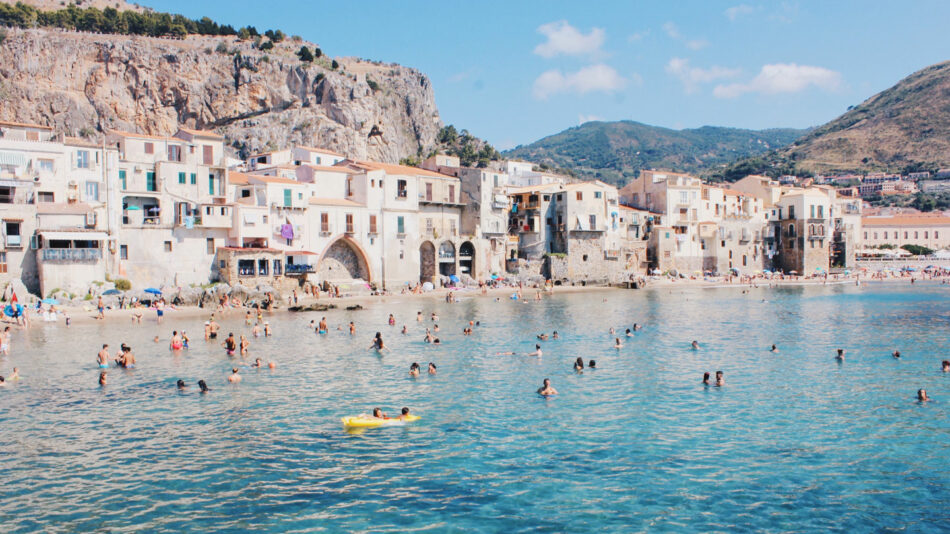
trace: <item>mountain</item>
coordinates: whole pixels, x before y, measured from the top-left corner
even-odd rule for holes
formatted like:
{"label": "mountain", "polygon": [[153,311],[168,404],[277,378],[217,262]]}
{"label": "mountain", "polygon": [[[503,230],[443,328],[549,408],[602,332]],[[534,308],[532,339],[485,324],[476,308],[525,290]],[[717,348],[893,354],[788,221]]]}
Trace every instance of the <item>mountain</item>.
{"label": "mountain", "polygon": [[798,174],[854,172],[861,173],[880,171],[909,172],[950,167],[950,61],[931,66],[910,75],[892,87],[871,97],[832,121],[811,131],[787,147],[758,157],[740,161],[724,170],[721,177],[728,179],[740,178],[749,173],[775,174],[794,173]]}
{"label": "mountain", "polygon": [[744,157],[764,153],[777,147],[785,146],[803,134],[805,130],[787,129],[771,129],[759,131],[707,126],[701,128],[677,130],[648,125],[632,121],[595,122],[580,125],[524,146],[519,146],[502,154],[507,158],[526,160],[573,171],[581,177],[601,179],[608,182],[622,184],[642,169],[667,169],[695,173],[702,173]]}
{"label": "mountain", "polygon": [[[73,6],[62,10],[70,20],[43,18],[40,22],[65,24],[65,28],[35,28],[37,13],[3,4],[5,23],[24,26],[0,28],[0,120],[45,124],[69,135],[95,138],[108,128],[170,136],[180,126],[214,130],[222,134],[239,155],[286,146],[292,142],[325,147],[355,158],[392,162],[432,150],[442,125],[429,79],[416,69],[352,58],[328,58],[313,44],[294,37],[272,39],[223,26],[219,29],[236,35],[194,34],[207,22],[213,34],[220,28],[208,19],[197,21],[147,11],[128,16],[111,10],[78,10]],[[128,35],[139,27],[121,26],[126,34],[68,30],[80,23],[101,26],[127,20],[136,22],[166,19],[166,31],[153,26],[139,31],[166,36]],[[307,47],[310,61],[301,58],[301,47]]]}

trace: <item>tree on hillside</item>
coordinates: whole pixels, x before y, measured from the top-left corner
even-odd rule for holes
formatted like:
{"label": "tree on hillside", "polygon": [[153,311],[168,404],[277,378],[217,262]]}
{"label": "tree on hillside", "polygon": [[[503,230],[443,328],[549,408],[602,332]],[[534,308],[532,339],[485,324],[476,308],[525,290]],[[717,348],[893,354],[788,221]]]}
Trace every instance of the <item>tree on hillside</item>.
{"label": "tree on hillside", "polygon": [[454,125],[448,125],[441,128],[438,137],[438,142],[444,144],[454,144],[458,138],[458,134]]}
{"label": "tree on hillside", "polygon": [[298,58],[302,61],[307,62],[314,62],[314,56],[310,49],[305,45],[298,50],[297,54]]}

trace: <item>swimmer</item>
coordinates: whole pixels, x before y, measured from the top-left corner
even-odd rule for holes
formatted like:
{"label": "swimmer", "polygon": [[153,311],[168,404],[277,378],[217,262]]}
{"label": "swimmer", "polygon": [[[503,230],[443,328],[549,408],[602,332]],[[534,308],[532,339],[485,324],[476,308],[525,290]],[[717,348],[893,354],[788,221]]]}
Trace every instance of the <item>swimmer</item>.
{"label": "swimmer", "polygon": [[615,335],[615,331],[614,327],[610,327],[609,332],[610,335],[613,336]]}
{"label": "swimmer", "polygon": [[435,324],[433,328],[434,333],[435,332],[439,332],[440,330],[440,328],[438,324]]}
{"label": "swimmer", "polygon": [[526,356],[533,356],[542,357],[542,350],[540,345],[536,344],[534,352],[526,354]]}
{"label": "swimmer", "polygon": [[400,420],[404,420],[408,418],[410,415],[410,409],[407,407],[403,407],[401,410],[401,414],[399,418]]}
{"label": "swimmer", "polygon": [[322,317],[318,325],[318,333],[322,334],[326,334],[328,331],[328,326],[325,317]]}
{"label": "swimmer", "polygon": [[546,378],[543,381],[542,387],[537,390],[538,394],[544,396],[557,395],[558,393],[556,389],[552,387],[550,379]]}
{"label": "swimmer", "polygon": [[771,347],[770,352],[774,353],[778,353],[779,351],[776,345],[772,343]]}
{"label": "swimmer", "polygon": [[638,330],[642,329],[642,326],[636,323],[634,323],[633,328],[634,331],[638,331]]}
{"label": "swimmer", "polygon": [[837,348],[837,353],[835,359],[839,361],[844,361],[845,357],[845,350],[840,348],[838,350]]}
{"label": "swimmer", "polygon": [[128,346],[123,345],[122,350],[123,351],[118,363],[122,368],[130,369],[135,367],[135,358]]}
{"label": "swimmer", "polygon": [[389,314],[389,317],[388,322],[389,326],[395,326],[395,324],[396,322],[393,314]]}
{"label": "swimmer", "polygon": [[309,324],[309,328],[313,330],[315,330],[316,329],[315,320],[311,320]]}
{"label": "swimmer", "polygon": [[441,344],[441,340],[438,338],[434,338],[432,342],[432,344],[439,345]]}
{"label": "swimmer", "polygon": [[109,356],[108,348],[108,344],[103,344],[102,349],[97,356],[97,363],[100,368],[109,368],[108,362]]}
{"label": "swimmer", "polygon": [[228,356],[233,356],[237,349],[237,343],[235,339],[233,333],[229,333],[228,337],[226,339],[222,344],[222,347],[224,347]]}
{"label": "swimmer", "polygon": [[185,331],[182,331],[181,334],[182,345],[184,349],[188,349],[190,340]]}
{"label": "swimmer", "polygon": [[434,339],[429,329],[427,327],[425,335],[424,340],[427,343],[431,343]]}
{"label": "swimmer", "polygon": [[692,350],[698,350],[700,347],[698,341],[694,340],[693,342],[692,340],[691,346]]}
{"label": "swimmer", "polygon": [[615,338],[615,344],[614,348],[616,349],[620,349],[623,348],[623,344],[620,339],[621,338]]}
{"label": "swimmer", "polygon": [[596,369],[596,361],[594,360],[590,360],[588,364],[588,368],[591,369]]}
{"label": "swimmer", "polygon": [[942,372],[946,372],[944,373],[950,372],[950,361],[946,360],[942,360]]}
{"label": "swimmer", "polygon": [[414,362],[413,362],[410,367],[409,372],[409,376],[414,378],[419,376],[420,374],[420,367],[418,363]]}
{"label": "swimmer", "polygon": [[417,322],[421,322],[423,321],[422,312],[418,310],[416,318]]}
{"label": "swimmer", "polygon": [[380,332],[377,332],[374,338],[370,348],[380,352],[384,350],[390,350],[385,346]]}
{"label": "swimmer", "polygon": [[272,334],[269,322],[265,322],[264,325],[264,336],[269,338]]}
{"label": "swimmer", "polygon": [[715,378],[715,385],[718,387],[724,386],[724,379],[723,372],[721,371],[716,371]]}
{"label": "swimmer", "polygon": [[548,335],[544,333],[543,333],[536,336],[538,340],[546,340],[548,339]]}
{"label": "swimmer", "polygon": [[242,356],[247,354],[248,352],[249,344],[249,340],[242,334],[240,337],[240,351]]}
{"label": "swimmer", "polygon": [[101,386],[105,386],[107,382],[107,373],[106,371],[102,371],[99,376],[98,383]]}
{"label": "swimmer", "polygon": [[262,359],[258,357],[255,360],[253,367],[257,368],[261,368],[263,367],[263,363]]}
{"label": "swimmer", "polygon": [[385,414],[381,409],[377,407],[378,408],[374,408],[372,413],[372,417],[376,419],[388,419]]}
{"label": "swimmer", "polygon": [[0,376],[0,387],[6,387],[7,385],[7,384],[3,376]]}
{"label": "swimmer", "polygon": [[170,341],[170,350],[175,351],[180,350],[184,347],[182,341],[177,331],[173,331],[172,337]]}
{"label": "swimmer", "polygon": [[199,380],[198,383],[200,389],[200,393],[203,394],[207,393],[207,392],[211,391],[204,380]]}
{"label": "swimmer", "polygon": [[573,369],[578,372],[583,370],[584,368],[584,363],[582,358],[578,357],[574,363],[573,365]]}
{"label": "swimmer", "polygon": [[917,393],[917,397],[919,402],[926,402],[931,400],[928,396],[926,390],[924,389],[919,389]]}
{"label": "swimmer", "polygon": [[436,366],[433,362],[429,362],[428,367],[428,374],[431,375],[435,375],[436,373]]}
{"label": "swimmer", "polygon": [[555,329],[552,334],[552,339],[556,339],[554,340],[560,339],[559,336],[558,332]]}
{"label": "swimmer", "polygon": [[356,331],[354,322],[352,321],[350,321],[348,326],[350,335],[355,335],[355,331]]}
{"label": "swimmer", "polygon": [[702,382],[703,385],[708,386],[710,385],[710,373],[708,372],[704,372]]}
{"label": "swimmer", "polygon": [[158,343],[160,342],[160,340],[159,336],[155,336],[153,339],[153,342]]}
{"label": "swimmer", "polygon": [[252,323],[252,315],[250,310],[249,309],[246,313],[245,318],[245,324],[249,327]]}
{"label": "swimmer", "polygon": [[241,382],[242,378],[240,374],[239,373],[239,369],[235,367],[236,368],[232,368],[232,374],[228,376],[228,381],[231,383],[236,383]]}
{"label": "swimmer", "polygon": [[508,352],[499,352],[494,355],[499,356],[504,355],[509,356],[515,355],[518,353],[514,352],[506,351]]}
{"label": "swimmer", "polygon": [[178,379],[177,382],[177,388],[178,390],[182,390],[186,389],[187,386],[183,379]]}
{"label": "swimmer", "polygon": [[16,381],[20,380],[19,371],[17,367],[14,367],[13,370],[12,374],[8,377],[8,380],[12,381]]}
{"label": "swimmer", "polygon": [[901,356],[901,355],[900,351],[896,350],[894,351],[893,351],[892,355],[895,359],[899,359]]}
{"label": "swimmer", "polygon": [[408,335],[408,329],[406,325],[404,325],[401,331],[402,334],[404,335]]}
{"label": "swimmer", "polygon": [[434,311],[431,315],[431,321],[434,322],[438,321],[440,319]]}
{"label": "swimmer", "polygon": [[259,324],[255,324],[252,329],[252,333],[253,337],[260,337],[261,333],[260,325]]}
{"label": "swimmer", "polygon": [[626,337],[633,337],[633,333],[632,333],[631,329],[627,328],[625,332]]}

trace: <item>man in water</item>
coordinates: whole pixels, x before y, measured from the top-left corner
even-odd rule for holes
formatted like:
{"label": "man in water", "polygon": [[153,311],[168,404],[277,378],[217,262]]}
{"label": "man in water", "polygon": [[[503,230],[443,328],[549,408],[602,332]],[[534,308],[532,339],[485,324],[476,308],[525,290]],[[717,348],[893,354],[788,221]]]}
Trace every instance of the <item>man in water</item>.
{"label": "man in water", "polygon": [[105,386],[107,382],[107,373],[106,371],[102,371],[99,376],[98,383],[101,386]]}
{"label": "man in water", "polygon": [[705,387],[710,385],[710,376],[709,372],[704,372],[703,376],[702,383]]}
{"label": "man in water", "polygon": [[723,372],[721,371],[716,371],[715,379],[716,379],[715,385],[718,387],[724,386],[724,379]]}
{"label": "man in water", "polygon": [[209,339],[216,339],[218,331],[220,327],[215,321],[213,315],[209,322],[209,326],[210,330],[209,335]]}
{"label": "man in water", "polygon": [[542,387],[537,390],[537,393],[543,396],[549,396],[558,394],[557,390],[551,386],[551,381],[546,377],[543,381]]}
{"label": "man in water", "polygon": [[318,324],[318,333],[322,334],[326,334],[328,331],[328,325],[325,317],[322,317],[319,323]]}
{"label": "man in water", "polygon": [[122,367],[128,369],[135,367],[135,358],[129,346],[122,345],[122,353],[119,359],[118,364]]}
{"label": "man in water", "polygon": [[837,353],[835,359],[839,361],[844,361],[845,357],[845,350],[840,348],[838,350],[837,348]]}
{"label": "man in water", "polygon": [[401,420],[406,420],[410,415],[410,409],[407,407],[403,407],[401,410],[401,414],[399,418]]}
{"label": "man in water", "polygon": [[436,373],[436,366],[434,363],[430,362],[428,365],[428,374],[433,375],[437,374]]}
{"label": "man in water", "polygon": [[231,383],[237,383],[241,382],[242,378],[237,367],[233,368],[232,369],[232,374],[228,376],[228,381]]}
{"label": "man in water", "polygon": [[931,400],[928,396],[926,390],[924,389],[919,389],[917,393],[917,397],[919,402],[926,402]]}
{"label": "man in water", "polygon": [[892,355],[895,359],[899,359],[901,356],[901,355],[900,351],[896,350],[894,351],[893,351]]}
{"label": "man in water", "polygon": [[99,352],[97,356],[97,363],[100,368],[108,368],[108,361],[109,357],[108,344],[103,344],[102,348]]}
{"label": "man in water", "polygon": [[178,379],[177,382],[177,389],[180,390],[185,390],[187,386],[183,379]]}
{"label": "man in water", "polygon": [[697,350],[701,347],[700,346],[698,342],[699,341],[693,340],[691,344],[692,351],[693,350]]}
{"label": "man in water", "polygon": [[943,360],[942,363],[942,371],[946,373],[946,372],[950,372],[950,360]]}
{"label": "man in water", "polygon": [[207,393],[207,392],[211,391],[204,380],[199,380],[198,383],[200,389],[200,393],[203,394]]}
{"label": "man in water", "polygon": [[272,334],[269,322],[265,322],[264,325],[264,336],[269,338]]}
{"label": "man in water", "polygon": [[97,302],[97,311],[98,311],[96,319],[104,319],[104,305],[103,300],[101,296],[99,296]]}
{"label": "man in water", "polygon": [[533,356],[542,357],[542,350],[540,345],[536,343],[536,348],[534,352],[526,354],[526,356]]}
{"label": "man in water", "polygon": [[409,376],[414,378],[419,376],[420,374],[420,367],[418,363],[414,362],[410,365]]}
{"label": "man in water", "polygon": [[228,338],[222,343],[222,347],[226,348],[226,351],[229,356],[233,356],[237,349],[237,343],[234,337],[234,333],[229,333]]}
{"label": "man in water", "polygon": [[770,351],[770,352],[774,353],[778,353],[779,351],[776,345],[777,344],[772,344]]}

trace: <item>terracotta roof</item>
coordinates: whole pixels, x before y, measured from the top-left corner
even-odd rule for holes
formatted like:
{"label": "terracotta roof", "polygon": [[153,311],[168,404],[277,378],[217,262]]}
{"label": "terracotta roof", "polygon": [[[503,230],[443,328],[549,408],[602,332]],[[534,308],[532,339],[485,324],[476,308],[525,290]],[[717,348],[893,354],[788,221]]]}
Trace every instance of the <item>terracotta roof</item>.
{"label": "terracotta roof", "polygon": [[345,157],[345,155],[327,149],[314,147],[310,147],[298,145],[294,148],[297,148],[313,152],[317,152],[343,157]]}
{"label": "terracotta roof", "polygon": [[509,189],[508,193],[509,195],[516,194],[520,194],[534,192],[549,192],[552,190],[560,190],[563,186],[553,183],[542,184],[531,186],[525,186],[517,188]]}
{"label": "terracotta roof", "polygon": [[0,126],[22,127],[31,128],[50,130],[51,132],[52,127],[36,124],[27,123],[23,123],[8,121],[0,121]]}
{"label": "terracotta roof", "polygon": [[317,253],[309,251],[285,251],[284,254],[289,256],[290,255],[312,255],[316,257]]}
{"label": "terracotta roof", "polygon": [[182,142],[183,140],[179,139],[175,139],[164,136],[156,136],[147,134],[143,134],[118,130],[109,130],[108,133],[124,137],[162,140],[166,141],[171,140]]}
{"label": "terracotta roof", "polygon": [[333,205],[338,206],[361,207],[364,205],[347,199],[312,197],[308,201],[309,204],[318,205]]}
{"label": "terracotta roof", "polygon": [[332,166],[327,166],[305,163],[301,165],[312,169],[327,172],[345,173],[343,174],[349,173],[346,169],[342,167]]}
{"label": "terracotta roof", "polygon": [[228,171],[228,183],[232,184],[241,185],[246,185],[249,183],[248,180],[249,175],[240,172],[232,171]]}
{"label": "terracotta roof", "polygon": [[93,210],[89,204],[83,203],[37,203],[37,214],[53,214],[76,215],[83,215]]}
{"label": "terracotta roof", "polygon": [[75,137],[70,137],[66,136],[68,137],[64,137],[64,144],[70,146],[79,146],[93,148],[100,148],[100,145],[94,142],[86,140],[81,138]]}
{"label": "terracotta roof", "polygon": [[268,151],[262,152],[249,155],[247,159],[251,159],[262,156],[270,155],[282,152],[289,152],[291,149],[278,149],[280,150]]}
{"label": "terracotta roof", "polygon": [[195,136],[217,139],[224,139],[223,136],[212,131],[206,130],[199,130],[180,127],[179,130]]}
{"label": "terracotta roof", "polygon": [[862,226],[939,226],[950,225],[950,217],[942,216],[920,216],[922,215],[912,216],[905,215],[901,216],[884,216],[862,217]]}
{"label": "terracotta roof", "polygon": [[293,185],[302,185],[305,183],[292,179],[263,175],[251,174],[246,175],[250,179],[254,179],[266,183],[292,184]]}
{"label": "terracotta roof", "polygon": [[[351,163],[357,167],[369,170],[382,170],[388,174],[393,175],[420,176],[426,176],[444,178],[450,178],[457,181],[459,178],[420,168],[407,166],[403,165],[364,161],[351,160]],[[339,162],[341,166],[345,162]]]}

